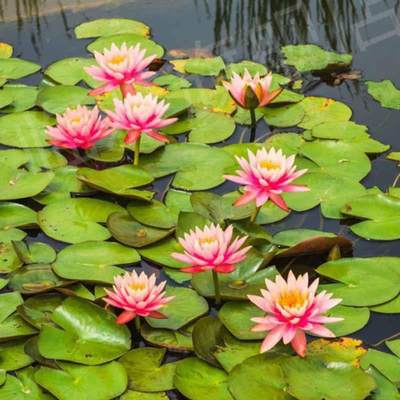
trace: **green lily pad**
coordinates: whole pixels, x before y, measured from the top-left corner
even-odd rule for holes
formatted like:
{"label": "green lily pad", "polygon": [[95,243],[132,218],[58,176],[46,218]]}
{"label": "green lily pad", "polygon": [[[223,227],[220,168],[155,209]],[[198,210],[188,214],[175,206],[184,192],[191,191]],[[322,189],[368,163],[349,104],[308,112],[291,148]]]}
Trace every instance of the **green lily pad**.
{"label": "green lily pad", "polygon": [[216,400],[233,400],[233,398],[229,392],[227,384],[228,376],[225,372],[217,368],[211,366],[205,362],[195,358],[187,358],[179,363],[177,366],[174,382],[176,388],[181,394],[191,400],[207,400],[211,399]]}
{"label": "green lily pad", "polygon": [[122,165],[102,170],[97,170],[89,168],[79,168],[77,172],[77,177],[86,184],[96,189],[126,197],[146,200],[150,201],[153,196],[153,193],[148,191],[134,189],[149,184],[153,181],[153,177],[145,171],[137,167],[129,165]]}
{"label": "green lily pad", "polygon": [[227,329],[239,340],[253,340],[262,339],[266,336],[266,332],[252,332],[251,328],[256,324],[250,320],[254,317],[262,317],[265,313],[250,302],[245,302],[241,301],[239,302],[229,302],[225,303],[219,312],[218,317]]}
{"label": "green lily pad", "polygon": [[317,400],[364,400],[375,389],[376,385],[374,379],[362,370],[353,366],[326,367],[322,362],[317,359],[311,357],[302,359],[297,357],[291,357],[284,362],[284,372],[289,385],[287,391],[293,396],[298,399]]}
{"label": "green lily pad", "polygon": [[[259,398],[282,400],[289,400],[293,398],[285,392],[286,382],[285,377],[281,365],[281,358],[263,354],[248,359],[233,369],[229,376],[229,389],[236,400],[245,400]],[[249,384],[249,377],[252,376],[252,385]],[[268,379],[264,379],[267,375]]]}
{"label": "green lily pad", "polygon": [[1,109],[9,105],[13,102],[13,97],[10,93],[3,90],[1,90],[0,93],[0,109]]}
{"label": "green lily pad", "polygon": [[135,46],[140,43],[141,49],[146,49],[146,56],[155,55],[160,59],[164,54],[164,49],[160,45],[153,41],[143,36],[137,34],[129,33],[122,33],[120,34],[114,34],[98,38],[87,46],[87,50],[92,53],[96,52],[103,52],[104,49],[110,49],[113,43],[119,47],[125,42],[128,46]]}
{"label": "green lily pad", "polygon": [[160,265],[176,269],[183,268],[185,264],[172,258],[171,253],[176,252],[182,251],[182,248],[175,238],[169,237],[145,247],[138,250],[142,257]]}
{"label": "green lily pad", "polygon": [[159,201],[155,200],[148,204],[138,201],[130,202],[127,207],[127,210],[132,217],[139,222],[145,225],[151,226],[153,227],[167,229],[175,227],[177,222],[179,210],[171,209]]}
{"label": "green lily pad", "polygon": [[42,367],[35,373],[34,377],[36,382],[60,400],[68,400],[81,397],[83,392],[87,400],[110,400],[115,398],[124,393],[127,386],[127,378],[126,371],[120,363],[114,361],[103,365],[95,366],[83,366],[70,363],[59,363],[60,369],[54,369],[46,367]]}
{"label": "green lily pad", "polygon": [[388,80],[384,80],[380,82],[366,81],[369,94],[384,107],[392,109],[400,110],[400,90],[396,88],[392,81]]}
{"label": "green lily pad", "polygon": [[0,202],[0,242],[7,242],[13,240],[22,240],[26,234],[19,229],[15,229],[18,227],[30,227],[36,224],[36,212],[32,210],[26,206],[16,203],[8,202]]}
{"label": "green lily pad", "polygon": [[96,81],[94,81],[92,77],[85,72],[84,68],[96,65],[96,61],[92,58],[73,57],[67,58],[57,61],[46,68],[44,74],[49,77],[54,81],[62,85],[67,85],[72,86],[77,84],[83,80],[92,86],[96,86]]}
{"label": "green lily pad", "polygon": [[253,76],[257,74],[258,73],[262,76],[266,75],[268,72],[267,68],[262,64],[258,63],[248,60],[242,60],[241,62],[229,64],[226,68],[226,74],[228,79],[231,79],[233,71],[237,74],[241,75],[246,71],[244,70],[248,70],[251,75]]}
{"label": "green lily pad", "polygon": [[113,237],[121,243],[132,247],[139,248],[158,242],[171,234],[174,230],[158,229],[143,225],[135,220],[125,213],[112,213],[107,221],[107,226]]}
{"label": "green lily pad", "polygon": [[81,39],[114,35],[117,34],[128,33],[132,33],[144,36],[148,36],[150,32],[150,28],[141,22],[132,19],[118,18],[106,18],[102,19],[97,19],[82,23],[75,27],[74,31],[77,39]]}
{"label": "green lily pad", "polygon": [[[101,200],[84,198],[59,201],[55,202],[48,205],[38,213],[38,222],[42,230],[50,237],[63,242],[72,243],[78,243],[90,240],[107,240],[111,235],[107,228],[100,224],[107,221],[108,216],[114,212],[122,212],[123,208],[115,204]],[[64,218],[68,214],[68,219]]]}
{"label": "green lily pad", "polygon": [[33,363],[33,359],[28,355],[24,352],[25,339],[20,340],[11,341],[0,344],[0,369],[7,371],[14,371],[28,366]]}
{"label": "green lily pad", "polygon": [[391,382],[383,375],[376,369],[372,367],[370,367],[365,371],[373,377],[378,387],[373,391],[371,398],[373,400],[398,400],[400,393],[396,386]]}
{"label": "green lily pad", "polygon": [[398,339],[396,340],[386,341],[385,343],[388,348],[398,357],[400,357],[400,339]]}
{"label": "green lily pad", "polygon": [[78,168],[73,166],[65,166],[54,170],[54,177],[47,187],[40,193],[34,197],[34,200],[42,204],[46,205],[57,201],[69,199],[71,198],[71,193],[78,194],[89,193],[94,191],[77,178],[77,174]]}
{"label": "green lily pad", "polygon": [[350,201],[343,207],[342,211],[344,214],[363,219],[363,221],[355,224],[349,228],[358,235],[368,239],[381,240],[394,240],[400,238],[400,230],[398,222],[400,220],[399,216],[400,208],[400,199],[386,194],[370,194],[362,196]]}
{"label": "green lily pad", "polygon": [[34,86],[29,86],[18,84],[10,84],[3,87],[3,91],[12,97],[12,102],[6,107],[2,109],[2,112],[10,113],[15,112],[22,112],[27,110],[35,106],[38,90],[38,88]]}
{"label": "green lily pad", "polygon": [[184,327],[177,331],[166,329],[159,329],[153,328],[146,323],[141,326],[141,334],[145,341],[151,344],[159,347],[163,347],[175,352],[188,352],[193,350],[192,335],[193,325],[189,325]]}
{"label": "green lily pad", "polygon": [[14,313],[1,322],[0,327],[0,341],[12,340],[34,335],[38,332],[33,327],[24,320],[16,313]]}
{"label": "green lily pad", "polygon": [[37,72],[41,69],[40,65],[24,60],[17,58],[9,58],[5,59],[0,57],[0,81],[4,82],[10,79],[19,79]]}
{"label": "green lily pad", "polygon": [[387,314],[391,314],[400,313],[400,294],[399,296],[395,297],[391,300],[385,303],[371,307],[371,311],[379,313]]}
{"label": "green lily pad", "polygon": [[115,276],[125,273],[125,269],[114,266],[120,264],[130,264],[140,262],[140,257],[136,250],[122,245],[118,243],[93,241],[86,241],[86,242],[74,244],[65,248],[58,254],[56,262],[53,265],[53,269],[57,275],[65,279],[94,282],[99,283],[113,283]]}
{"label": "green lily pad", "polygon": [[304,118],[298,126],[305,129],[311,129],[322,123],[334,121],[334,122],[341,121],[349,121],[352,115],[352,110],[345,104],[329,98],[315,97],[310,96],[305,98],[301,103],[302,107],[304,108],[305,114]]}
{"label": "green lily pad", "polygon": [[130,338],[130,333],[128,329],[125,325],[119,325],[115,323],[115,316],[102,308],[88,301],[75,297],[68,297],[60,306],[55,309],[52,315],[52,319],[60,328],[49,325],[44,326],[40,332],[38,344],[40,353],[43,357],[60,360],[71,361],[87,365],[98,365],[116,359],[128,351],[131,345]]}
{"label": "green lily pad", "polygon": [[34,242],[28,245],[21,241],[14,241],[13,244],[16,251],[20,260],[25,264],[46,263],[52,263],[56,257],[56,253],[54,249],[49,245],[45,243],[38,242]]}
{"label": "green lily pad", "polygon": [[120,398],[120,400],[167,400],[169,399],[166,393],[149,393],[127,390]]}
{"label": "green lily pad", "polygon": [[45,393],[35,381],[34,378],[35,369],[33,367],[29,367],[17,372],[16,375],[17,376],[7,375],[6,381],[4,385],[0,387],[0,400],[9,400],[11,395],[13,400],[52,400],[55,398],[47,393]]}
{"label": "green lily pad", "polygon": [[68,85],[60,85],[58,86],[53,86],[43,87],[39,92],[37,98],[37,105],[46,111],[51,114],[62,113],[68,108],[74,108],[80,105],[95,105],[95,98],[88,95],[88,90],[81,87]]}
{"label": "green lily pad", "polygon": [[53,271],[51,265],[47,264],[29,264],[11,273],[9,277],[9,287],[23,294],[30,294],[46,292],[54,288],[65,285],[66,282],[56,275]]}
{"label": "green lily pad", "polygon": [[305,111],[301,103],[296,103],[278,107],[267,107],[261,110],[267,123],[272,126],[277,127],[288,127],[295,126],[300,123],[303,119],[305,115]]}
{"label": "green lily pad", "polygon": [[146,320],[151,327],[156,328],[163,328],[177,330],[188,324],[197,318],[207,313],[209,307],[207,301],[196,293],[194,290],[188,288],[178,287],[167,287],[166,292],[166,296],[176,296],[173,300],[160,310],[167,317],[164,319],[146,318]]}
{"label": "green lily pad", "polygon": [[175,173],[177,173],[173,180],[173,186],[177,188],[188,190],[204,190],[212,188],[219,185],[224,182],[223,174],[227,172],[231,172],[235,165],[235,160],[230,154],[218,148],[213,148],[202,144],[180,143],[169,145],[147,156],[143,156],[141,160],[141,167],[157,178]]}
{"label": "green lily pad", "polygon": [[28,298],[24,303],[18,306],[17,310],[19,315],[26,321],[36,328],[39,329],[47,325],[54,325],[51,318],[55,309],[63,302],[64,298],[62,295],[54,293],[46,293],[42,294]]}
{"label": "green lily pad", "polygon": [[0,294],[0,321],[2,322],[13,313],[14,313],[19,305],[23,303],[23,300],[20,294],[16,292],[11,292],[7,293],[4,293]]}
{"label": "green lily pad", "polygon": [[135,349],[125,354],[119,361],[126,369],[128,376],[128,387],[131,389],[143,392],[160,392],[174,389],[174,385],[173,382],[177,363],[169,363],[161,365],[166,353],[166,349],[146,347],[144,348]]}
{"label": "green lily pad", "polygon": [[[0,273],[3,274],[9,273],[21,267],[23,263],[20,259],[15,251],[14,247],[12,242],[0,242]],[[15,233],[19,231],[15,230]],[[6,235],[9,236],[9,233]],[[9,239],[10,237],[6,238]]]}
{"label": "green lily pad", "polygon": [[3,59],[7,59],[11,57],[12,57],[13,52],[13,48],[12,45],[9,44],[4,42],[0,42],[0,58]]}
{"label": "green lily pad", "polygon": [[369,349],[366,355],[362,357],[361,362],[361,367],[365,370],[368,366],[372,365],[388,379],[397,385],[400,383],[400,358],[390,354],[373,349]]}
{"label": "green lily pad", "polygon": [[373,257],[371,258],[344,258],[334,261],[327,262],[318,268],[317,272],[325,277],[339,281],[340,283],[325,285],[325,289],[336,297],[342,299],[342,305],[359,306],[370,306],[380,304],[389,301],[399,294],[400,288],[400,278],[399,274],[400,262],[400,258],[392,257]]}
{"label": "green lily pad", "polygon": [[225,68],[225,64],[222,57],[215,57],[211,58],[191,58],[187,60],[185,64],[185,71],[190,74],[193,74],[207,76],[216,76]]}
{"label": "green lily pad", "polygon": [[162,87],[166,87],[167,89],[172,91],[190,87],[191,86],[191,82],[181,77],[171,74],[166,74],[158,77],[153,80],[154,83]]}
{"label": "green lily pad", "polygon": [[327,51],[318,46],[310,44],[304,45],[290,45],[282,47],[282,51],[285,57],[285,63],[293,66],[300,72],[304,72],[313,71],[342,69],[351,65],[352,61],[352,55],[348,54],[343,54]]}
{"label": "green lily pad", "polygon": [[[255,249],[248,253],[247,258],[236,266],[236,270],[228,274],[219,274],[219,281],[221,297],[226,300],[246,300],[248,294],[258,294],[260,289],[264,287],[265,278],[272,279],[277,275],[277,270],[273,267],[263,268],[264,264],[264,257]],[[213,280],[211,271],[208,271],[200,273],[194,274],[192,278],[192,285],[198,293],[205,297],[214,297],[215,295]]]}

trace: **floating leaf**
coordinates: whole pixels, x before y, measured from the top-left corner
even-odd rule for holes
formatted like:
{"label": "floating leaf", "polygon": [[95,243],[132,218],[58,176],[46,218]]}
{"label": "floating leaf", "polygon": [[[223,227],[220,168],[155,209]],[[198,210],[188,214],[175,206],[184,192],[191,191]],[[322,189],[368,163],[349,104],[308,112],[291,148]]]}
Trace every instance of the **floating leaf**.
{"label": "floating leaf", "polygon": [[230,79],[232,78],[232,74],[233,72],[242,76],[246,69],[253,76],[257,74],[257,73],[261,75],[262,76],[266,75],[268,72],[267,68],[262,64],[258,63],[248,60],[242,60],[241,62],[237,63],[232,63],[227,66],[226,71],[227,78]]}
{"label": "floating leaf", "polygon": [[34,377],[36,382],[60,400],[69,400],[81,397],[83,392],[88,400],[100,400],[98,399],[110,400],[116,398],[124,392],[127,386],[127,380],[126,371],[120,363],[116,362],[112,362],[107,364],[96,366],[84,366],[68,363],[59,363],[60,369],[55,369],[46,367],[42,367],[35,373]]}
{"label": "floating leaf", "polygon": [[141,22],[132,19],[116,18],[106,18],[102,19],[97,19],[82,23],[74,28],[76,38],[81,39],[106,36],[127,33],[132,33],[144,36],[148,36],[150,32],[150,28]]}
{"label": "floating leaf", "polygon": [[166,87],[167,89],[172,91],[190,87],[191,86],[191,82],[181,77],[171,74],[166,74],[158,77],[153,80],[154,83],[162,87]]}
{"label": "floating leaf", "polygon": [[139,254],[134,249],[126,247],[118,243],[90,241],[76,244],[66,247],[58,254],[56,262],[53,264],[53,268],[57,275],[65,279],[94,282],[99,283],[113,283],[114,277],[124,273],[124,269],[114,266],[120,264],[130,264],[138,262],[140,258]]}
{"label": "floating leaf", "polygon": [[169,400],[168,396],[164,393],[148,393],[128,390],[119,398],[122,400]]}
{"label": "floating leaf", "polygon": [[12,57],[13,52],[13,48],[10,44],[2,42],[0,44],[0,58],[2,59],[6,59]]}
{"label": "floating leaf", "polygon": [[386,341],[385,343],[388,348],[397,356],[400,357],[400,339],[398,339],[396,340]]}
{"label": "floating leaf", "polygon": [[365,369],[369,366],[372,365],[388,379],[397,385],[400,383],[400,358],[390,354],[373,349],[369,349],[367,353],[361,360],[361,367]]}
{"label": "floating leaf", "polygon": [[193,58],[186,60],[185,65],[185,72],[192,74],[208,76],[216,76],[224,69],[225,65],[222,57],[214,57],[212,58]]}
{"label": "floating leaf", "polygon": [[[69,243],[78,243],[89,240],[106,240],[111,236],[110,232],[100,224],[106,222],[109,215],[115,212],[119,212],[123,211],[122,207],[112,203],[97,199],[81,198],[54,202],[48,205],[38,213],[38,222],[42,230],[49,236],[57,240]],[[64,218],[68,214],[68,219]]]}
{"label": "floating leaf", "polygon": [[[228,376],[225,372],[217,368],[211,366],[203,361],[193,358],[187,358],[177,365],[174,383],[179,392],[190,400],[207,400],[211,399],[220,400],[233,400],[233,399],[228,390],[227,383]],[[196,370],[196,374],[192,373]]]}
{"label": "floating leaf", "polygon": [[140,43],[141,49],[146,49],[146,56],[155,55],[160,58],[164,55],[164,49],[160,45],[153,41],[143,36],[137,34],[129,33],[122,33],[120,34],[114,34],[101,37],[97,39],[91,43],[87,46],[88,51],[93,53],[96,51],[102,53],[106,49],[110,49],[112,44],[115,44],[119,48],[124,42],[128,46],[135,46]]}
{"label": "floating leaf", "polygon": [[318,46],[310,44],[304,45],[290,45],[282,47],[282,51],[285,56],[285,63],[293,66],[300,72],[306,72],[311,71],[343,69],[351,65],[352,61],[352,56],[349,54],[340,54],[333,52],[326,51]]}
{"label": "floating leaf", "polygon": [[75,108],[79,105],[95,105],[95,99],[88,95],[88,90],[81,87],[65,85],[55,86],[43,87],[39,92],[37,98],[37,105],[44,109],[46,111],[51,114],[62,113],[68,108]]}
{"label": "floating leaf", "polygon": [[369,94],[384,107],[392,109],[400,110],[400,90],[396,88],[392,81],[388,80],[384,80],[380,82],[366,81]]}
{"label": "floating leaf", "polygon": [[302,103],[298,103],[277,107],[267,107],[261,110],[267,123],[272,126],[277,127],[288,127],[295,126],[300,123],[303,119],[305,115],[305,111],[303,107]]}
{"label": "floating leaf", "polygon": [[45,263],[50,263],[54,261],[56,257],[56,252],[52,247],[45,243],[38,242],[34,242],[28,245],[21,241],[20,242],[14,241],[13,244],[16,251],[20,259],[24,264]]}
{"label": "floating leaf", "polygon": [[74,297],[68,297],[60,306],[55,309],[52,315],[52,319],[60,328],[48,325],[44,326],[40,332],[38,345],[40,353],[43,357],[53,359],[71,361],[87,365],[98,365],[115,359],[127,352],[130,348],[130,333],[128,329],[125,325],[119,325],[115,323],[115,316],[102,308],[88,301]]}
{"label": "floating leaf", "polygon": [[[20,268],[23,264],[16,253],[12,242],[0,242],[0,273],[4,274],[9,273]],[[21,235],[21,237],[18,237],[18,232],[24,233],[16,229],[11,231],[12,233],[12,237],[8,231],[7,236],[5,239],[9,240],[16,239],[22,239],[25,234]]]}
{"label": "floating leaf", "polygon": [[11,341],[0,344],[0,369],[7,371],[14,371],[23,368],[32,364],[33,360],[30,356],[25,353],[24,349],[25,339],[19,340]]}
{"label": "floating leaf", "polygon": [[125,354],[120,360],[121,364],[125,367],[128,375],[128,387],[131,389],[143,392],[158,392],[170,390],[174,388],[173,382],[177,363],[169,363],[161,365],[164,358],[166,350],[164,349],[152,348],[147,348],[143,348],[135,349]]}
{"label": "floating leaf", "polygon": [[3,87],[3,91],[9,95],[12,96],[13,100],[8,106],[2,109],[2,112],[12,113],[13,112],[22,112],[27,110],[35,106],[38,91],[37,87],[18,84],[19,85],[13,84],[15,85],[8,84]]}
{"label": "floating leaf", "polygon": [[166,292],[166,296],[176,296],[173,300],[162,309],[162,313],[167,317],[163,319],[145,318],[151,327],[156,328],[164,328],[176,330],[181,328],[208,311],[208,304],[205,299],[198,295],[194,290],[180,287],[167,287]]}
{"label": "floating leaf", "polygon": [[7,293],[4,293],[0,294],[0,321],[2,322],[8,317],[15,312],[18,306],[23,303],[23,300],[20,294],[16,292],[11,292]]}
{"label": "floating leaf", "polygon": [[139,252],[142,257],[151,261],[157,264],[171,268],[184,268],[185,264],[172,258],[171,253],[176,252],[182,251],[182,248],[175,238],[167,238],[160,241],[152,244],[143,248],[139,249]]}
{"label": "floating leaf", "polygon": [[153,196],[153,193],[149,191],[134,189],[148,184],[153,181],[153,177],[140,168],[129,165],[122,165],[102,170],[98,170],[84,167],[78,169],[77,174],[78,179],[79,179],[88,185],[96,189],[121,196],[146,200],[150,201]]}
{"label": "floating leaf", "polygon": [[8,202],[0,202],[0,241],[5,242],[13,240],[22,240],[26,234],[24,232],[15,228],[20,227],[30,227],[36,224],[36,212],[25,206],[21,204]]}
{"label": "floating leaf", "polygon": [[112,213],[107,221],[107,226],[113,237],[118,241],[126,245],[133,247],[140,248],[151,244],[157,242],[171,234],[174,230],[161,229],[153,228],[142,224],[138,222],[125,213]]}
{"label": "floating leaf", "polygon": [[0,58],[0,83],[3,84],[9,79],[19,79],[32,74],[40,70],[40,65],[24,60],[16,58]]}
{"label": "floating leaf", "polygon": [[4,341],[16,339],[24,337],[31,336],[37,333],[36,329],[34,329],[31,325],[27,323],[18,315],[14,313],[0,323],[0,341]]}

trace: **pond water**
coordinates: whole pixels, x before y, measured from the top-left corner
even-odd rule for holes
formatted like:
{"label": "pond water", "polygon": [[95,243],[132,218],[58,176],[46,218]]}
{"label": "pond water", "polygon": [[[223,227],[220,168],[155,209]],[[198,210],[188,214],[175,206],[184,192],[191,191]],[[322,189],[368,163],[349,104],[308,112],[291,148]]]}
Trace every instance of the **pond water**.
{"label": "pond water", "polygon": [[[64,1],[28,0],[11,2],[0,0],[0,40],[13,44],[16,56],[36,62],[44,66],[62,58],[86,54],[85,47],[89,41],[74,39],[73,28],[79,23],[101,17],[121,17],[137,19],[151,26],[153,38],[168,49],[175,49],[205,52],[223,56],[226,61],[238,61],[242,59],[250,59],[267,65],[278,71],[285,72],[280,51],[282,45],[304,43],[315,43],[327,50],[343,51],[354,54],[353,68],[362,72],[363,79],[374,80],[391,79],[396,86],[400,87],[400,54],[398,47],[400,40],[400,1],[396,0],[298,0],[144,0],[122,1]],[[374,138],[391,146],[394,151],[400,150],[399,130],[400,112],[383,108],[367,95],[366,87],[357,80],[348,80],[338,86],[330,86],[316,81],[307,83],[307,95],[325,96],[343,101],[354,109],[353,121],[367,125]],[[399,241],[387,242],[367,241],[355,236],[338,221],[321,219],[318,208],[305,213],[295,213],[280,222],[268,227],[271,232],[298,227],[304,227],[342,233],[354,242],[354,256],[377,256],[387,255],[400,256]],[[355,335],[371,345],[399,331],[400,321],[398,315],[373,314],[367,327]],[[362,183],[368,187],[377,186],[384,190],[393,183],[398,171],[395,163],[381,155],[373,160],[372,171]],[[267,126],[259,126],[257,134],[260,138],[267,133]],[[28,83],[39,83],[38,74],[24,80]],[[227,183],[219,190],[226,191],[231,187]],[[230,140],[237,141],[241,131]]]}

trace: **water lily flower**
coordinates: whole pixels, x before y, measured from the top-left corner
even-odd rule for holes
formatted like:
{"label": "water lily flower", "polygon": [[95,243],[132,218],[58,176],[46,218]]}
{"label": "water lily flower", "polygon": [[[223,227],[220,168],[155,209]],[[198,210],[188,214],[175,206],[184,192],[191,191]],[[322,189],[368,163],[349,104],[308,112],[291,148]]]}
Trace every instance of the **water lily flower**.
{"label": "water lily flower", "polygon": [[330,338],[335,337],[334,333],[323,325],[340,321],[344,318],[328,317],[323,315],[342,301],[342,299],[334,299],[331,294],[324,291],[317,294],[319,279],[314,280],[310,286],[308,274],[300,275],[297,279],[291,270],[286,281],[279,275],[274,282],[266,279],[267,290],[261,289],[262,296],[248,295],[249,300],[266,313],[265,317],[256,317],[251,320],[257,324],[252,328],[252,332],[262,332],[267,331],[268,333],[261,346],[261,354],[271,349],[282,339],[284,344],[290,343],[295,352],[303,358],[305,354],[307,342],[305,333],[309,332],[317,336]]}
{"label": "water lily flower", "polygon": [[229,273],[235,270],[237,264],[245,259],[247,254],[252,246],[242,247],[248,236],[241,237],[237,237],[232,241],[233,231],[233,226],[229,225],[224,231],[220,225],[210,224],[202,229],[198,227],[188,233],[185,233],[183,238],[179,238],[179,242],[184,249],[184,253],[172,253],[172,257],[177,260],[189,264],[180,270],[184,272],[195,273],[211,270],[213,272],[215,292],[217,303],[220,301],[220,297],[217,273]]}
{"label": "water lily flower", "polygon": [[164,289],[166,285],[166,281],[161,282],[159,285],[156,285],[156,277],[154,273],[149,277],[143,272],[139,275],[134,271],[131,272],[126,272],[123,276],[119,275],[114,278],[113,291],[105,289],[107,296],[103,299],[107,304],[124,310],[118,317],[116,321],[119,324],[124,324],[138,317],[139,322],[139,317],[166,318],[163,314],[157,311],[174,299],[174,296],[166,297]]}
{"label": "water lily flower", "polygon": [[261,79],[259,72],[253,78],[246,68],[242,77],[233,71],[232,77],[230,82],[224,81],[223,84],[237,104],[246,109],[253,109],[265,106],[272,102],[282,91],[282,87],[270,92],[270,88],[272,81],[272,73],[270,73]]}
{"label": "water lily flower", "polygon": [[310,190],[305,186],[291,184],[293,181],[307,172],[307,169],[296,171],[296,166],[294,165],[295,155],[287,157],[279,150],[272,148],[268,151],[262,147],[255,155],[252,151],[248,150],[248,160],[241,157],[235,157],[242,169],[235,171],[239,176],[225,175],[224,177],[229,180],[239,184],[244,185],[244,193],[234,204],[238,206],[246,204],[255,200],[257,212],[269,199],[282,209],[288,211],[289,209],[281,195],[283,192],[304,192]]}
{"label": "water lily flower", "polygon": [[104,83],[103,85],[91,91],[90,94],[94,96],[99,95],[119,87],[124,97],[129,93],[134,94],[135,92],[133,86],[134,83],[147,85],[146,80],[153,76],[156,72],[146,71],[146,69],[156,57],[156,55],[151,55],[145,58],[146,49],[142,49],[138,43],[135,47],[128,47],[124,42],[119,49],[113,42],[110,49],[104,49],[104,53],[93,52],[98,65],[83,68],[94,79]]}
{"label": "water lily flower", "polygon": [[114,129],[121,129],[128,132],[125,138],[125,144],[137,143],[137,148],[135,148],[135,165],[138,165],[140,138],[143,133],[157,140],[168,143],[169,141],[167,137],[157,132],[156,130],[169,125],[175,122],[178,118],[172,118],[162,119],[170,105],[163,100],[159,102],[157,97],[150,94],[143,96],[140,92],[134,95],[128,94],[124,100],[114,99],[115,111],[107,111],[111,124]]}
{"label": "water lily flower", "polygon": [[111,134],[114,130],[110,127],[108,119],[102,119],[100,115],[97,107],[90,109],[84,106],[77,106],[76,109],[67,108],[63,115],[56,114],[57,125],[55,127],[47,126],[47,134],[49,139],[49,143],[59,147],[71,149],[90,149],[100,140]]}

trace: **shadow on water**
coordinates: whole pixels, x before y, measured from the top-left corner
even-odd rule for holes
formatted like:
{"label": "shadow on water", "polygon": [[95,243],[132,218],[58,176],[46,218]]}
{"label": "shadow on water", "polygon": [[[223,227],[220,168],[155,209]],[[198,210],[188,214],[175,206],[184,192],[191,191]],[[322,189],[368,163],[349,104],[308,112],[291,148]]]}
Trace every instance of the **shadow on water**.
{"label": "shadow on water", "polygon": [[[84,0],[0,0],[0,39],[14,45],[16,55],[38,62],[45,66],[58,59],[70,56],[85,55],[85,46],[89,41],[79,41],[74,38],[73,29],[77,24],[91,19],[105,17],[123,17],[141,20],[152,27],[154,39],[169,49],[185,49],[202,48],[222,56],[228,61],[238,61],[245,58],[264,63],[276,70],[284,70],[280,50],[283,45],[301,43],[315,43],[327,49],[350,52],[354,55],[354,68],[362,70],[365,78],[372,80],[390,79],[400,87],[400,52],[396,51],[400,35],[400,0],[169,0],[138,0],[128,1]],[[393,150],[399,150],[398,135],[399,118],[395,111],[383,109],[368,96],[362,82],[350,81],[337,88],[319,84],[307,94],[331,97],[351,105],[355,122],[367,125],[375,138],[392,146]],[[319,229],[322,222],[324,231],[343,232],[355,243],[354,256],[400,255],[400,251],[396,242],[368,242],[352,235],[336,220],[321,220],[319,208],[306,213],[294,213],[286,219],[270,227],[271,231],[300,227]],[[373,315],[367,328],[355,335],[371,344],[399,330],[398,316]],[[373,161],[373,169],[363,183],[368,187],[377,186],[386,191],[398,172],[395,163],[388,161],[383,155]],[[37,76],[29,79],[29,83],[39,83]]]}

